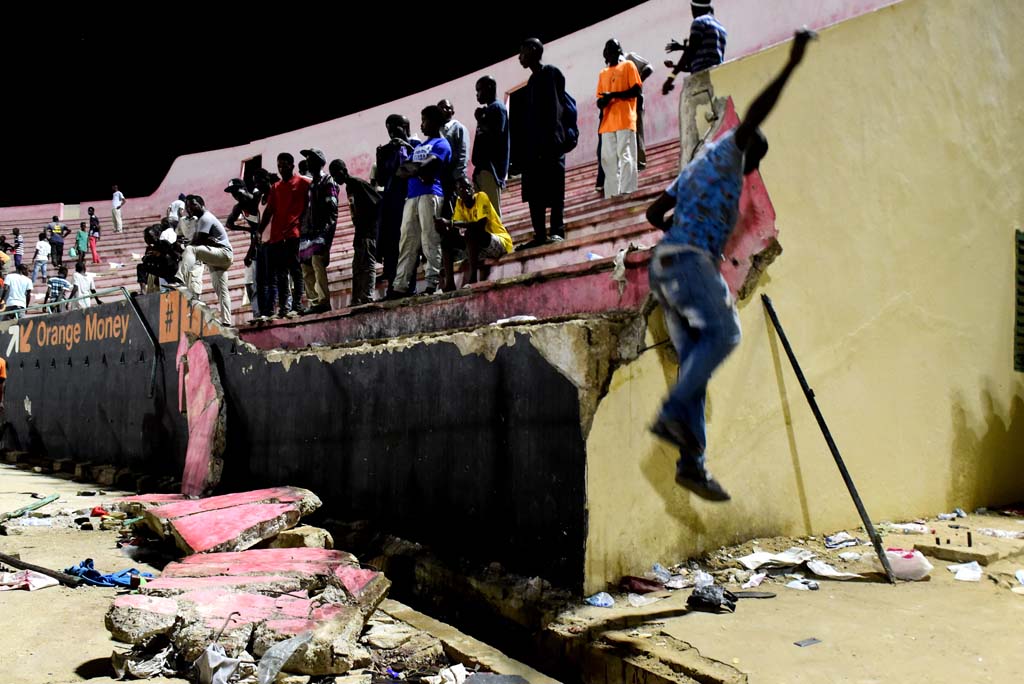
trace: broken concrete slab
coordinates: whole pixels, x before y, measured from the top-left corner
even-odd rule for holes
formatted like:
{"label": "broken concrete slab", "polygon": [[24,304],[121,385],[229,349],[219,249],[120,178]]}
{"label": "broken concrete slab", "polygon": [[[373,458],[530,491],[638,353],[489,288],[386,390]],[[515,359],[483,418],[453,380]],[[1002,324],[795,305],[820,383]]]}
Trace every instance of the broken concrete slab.
{"label": "broken concrete slab", "polygon": [[268,549],[195,555],[167,566],[163,576],[142,587],[141,594],[118,597],[107,615],[107,627],[116,638],[133,643],[160,633],[168,634],[185,659],[195,659],[211,641],[218,640],[229,653],[247,649],[258,658],[277,642],[311,630],[314,638],[288,661],[285,671],[309,675],[336,674],[370,664],[370,654],[358,642],[366,621],[386,595],[390,582],[379,572],[357,567],[351,554],[333,550],[299,548],[295,549]]}
{"label": "broken concrete slab", "polygon": [[[182,493],[192,496],[202,496],[211,492],[219,482],[223,468],[222,456],[226,437],[226,410],[223,398],[223,389],[217,368],[210,360],[209,345],[201,339],[187,344],[187,336],[183,333],[178,353],[179,375],[183,375],[184,394],[189,435],[182,481]],[[183,356],[183,345],[188,347]]]}
{"label": "broken concrete slab", "polygon": [[308,576],[331,576],[339,565],[358,566],[358,561],[353,555],[343,551],[335,550],[298,548],[294,549],[253,549],[242,552],[220,552],[186,557],[180,561],[166,565],[162,577],[198,577],[222,575],[239,575],[274,574]]}
{"label": "broken concrete slab", "polygon": [[975,562],[985,566],[1010,554],[1008,552],[1004,552],[982,545],[969,547],[953,545],[938,545],[930,543],[915,543],[914,548],[923,554],[930,557],[958,563]]}
{"label": "broken concrete slab", "polygon": [[[163,501],[155,500],[149,502],[157,505],[146,506],[143,513],[148,525],[158,534],[165,535],[170,533],[169,523],[177,519],[196,514],[227,509],[248,504],[293,504],[301,516],[305,516],[319,508],[322,504],[319,498],[312,492],[306,489],[295,487],[275,487],[208,497],[198,499],[182,497]],[[133,501],[143,497],[131,497]]]}
{"label": "broken concrete slab", "polygon": [[333,537],[326,529],[305,525],[301,525],[292,529],[281,532],[277,536],[262,543],[260,548],[317,548],[332,549],[334,545]]}
{"label": "broken concrete slab", "polygon": [[228,509],[203,512],[176,519],[169,523],[171,533],[178,547],[190,554],[224,551],[243,551],[296,525],[301,515],[299,509],[293,504],[246,504]]}

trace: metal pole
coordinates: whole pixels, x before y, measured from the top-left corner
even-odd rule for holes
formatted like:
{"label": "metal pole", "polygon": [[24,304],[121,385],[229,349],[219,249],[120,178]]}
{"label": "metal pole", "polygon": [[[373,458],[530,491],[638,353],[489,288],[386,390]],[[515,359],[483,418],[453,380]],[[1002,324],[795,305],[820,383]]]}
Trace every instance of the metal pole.
{"label": "metal pole", "polygon": [[896,580],[881,543],[881,539],[875,529],[859,495],[852,479],[814,397],[814,392],[808,384],[787,338],[770,299],[767,294],[762,294],[762,300],[800,384],[839,470],[852,498],[889,582],[895,584]]}

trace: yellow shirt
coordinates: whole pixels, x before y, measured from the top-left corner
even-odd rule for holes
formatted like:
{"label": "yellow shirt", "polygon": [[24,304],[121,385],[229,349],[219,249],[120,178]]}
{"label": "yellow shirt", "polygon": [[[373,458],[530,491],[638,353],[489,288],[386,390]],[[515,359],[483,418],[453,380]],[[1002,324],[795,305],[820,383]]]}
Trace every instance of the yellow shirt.
{"label": "yellow shirt", "polygon": [[[606,67],[600,72],[597,90],[597,99],[604,92],[619,92],[626,91],[637,85],[643,84],[636,66],[630,59],[623,59],[618,65]],[[599,133],[605,133],[623,130],[636,130],[637,112],[637,98],[627,99],[615,98],[604,108],[600,126]]]}
{"label": "yellow shirt", "polygon": [[498,237],[501,241],[506,253],[511,253],[513,249],[513,243],[511,237],[503,225],[500,218],[494,209],[487,195],[483,192],[479,192],[474,195],[475,199],[473,207],[466,207],[462,199],[458,199],[454,210],[453,221],[457,222],[474,223],[483,219],[487,219],[486,228],[487,232]]}

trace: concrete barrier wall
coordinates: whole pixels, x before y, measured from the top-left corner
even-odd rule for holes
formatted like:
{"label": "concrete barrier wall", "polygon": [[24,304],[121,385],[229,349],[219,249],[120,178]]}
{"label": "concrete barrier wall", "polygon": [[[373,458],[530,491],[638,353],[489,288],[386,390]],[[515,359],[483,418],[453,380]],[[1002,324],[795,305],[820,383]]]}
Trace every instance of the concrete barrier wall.
{"label": "concrete barrier wall", "polygon": [[[420,109],[443,98],[452,99],[457,117],[474,131],[475,80],[486,73],[497,79],[500,94],[524,84],[529,74],[520,66],[514,53],[505,60],[437,87],[364,111],[241,146],[188,155],[177,158],[158,189],[148,197],[132,197],[131,178],[120,179],[121,190],[129,196],[124,217],[160,214],[181,191],[201,193],[212,210],[226,215],[233,201],[223,190],[228,179],[240,175],[241,161],[262,154],[264,167],[274,170],[276,154],[286,150],[297,156],[299,150],[315,144],[330,157],[344,157],[354,175],[368,175],[376,146],[387,140],[383,121],[389,113],[401,113],[409,117],[417,131]],[[568,89],[580,103],[581,144],[567,159],[571,166],[594,158],[596,145],[597,109],[592,103],[599,71],[604,65],[601,51],[608,37],[618,37],[626,49],[638,51],[658,68],[646,86],[646,136],[653,144],[678,137],[677,91],[664,98],[659,91],[667,70],[660,66],[668,38],[685,39],[691,19],[688,3],[677,0],[652,0],[642,5],[546,45],[544,61],[559,66],[566,75]],[[794,0],[767,4],[760,0],[716,0],[716,12],[729,31],[727,60],[749,55],[788,38],[801,24],[821,28],[886,6],[900,0]],[[0,208],[0,219],[51,216],[49,208],[39,213],[18,208]],[[84,206],[95,206],[103,221],[109,220],[110,195],[80,203]]]}
{"label": "concrete barrier wall", "polygon": [[[1024,6],[1014,0],[967,4],[953,0],[910,0],[824,31],[765,127],[772,149],[760,168],[775,207],[783,251],[758,290],[770,294],[868,509],[876,520],[903,518],[1024,499],[1024,379],[1012,371],[1014,232],[1024,220],[1024,108],[1024,48],[1017,38],[1024,29]],[[642,574],[655,561],[667,563],[754,536],[818,534],[860,524],[857,514],[761,304],[755,296],[741,307],[744,341],[711,382],[708,404],[710,467],[734,497],[731,503],[712,506],[680,490],[673,482],[674,453],[645,432],[676,373],[675,356],[663,345],[615,372],[588,439],[588,504],[587,591],[627,574]],[[741,112],[786,59],[785,46],[725,66],[712,75],[717,96],[733,95]],[[665,340],[664,329],[654,324],[647,344]]]}

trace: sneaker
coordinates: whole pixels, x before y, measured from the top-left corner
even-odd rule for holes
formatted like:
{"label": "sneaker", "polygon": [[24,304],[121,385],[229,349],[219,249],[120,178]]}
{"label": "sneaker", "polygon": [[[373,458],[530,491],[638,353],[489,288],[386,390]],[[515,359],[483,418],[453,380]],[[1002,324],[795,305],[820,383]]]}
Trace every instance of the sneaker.
{"label": "sneaker", "polygon": [[700,497],[708,501],[721,502],[729,501],[731,498],[721,485],[712,477],[705,467],[692,457],[682,456],[677,460],[675,480],[678,485],[689,490]]}
{"label": "sneaker", "polygon": [[300,316],[301,312],[298,310],[291,310],[291,311],[286,312],[285,317],[290,318],[296,318]]}
{"label": "sneaker", "polygon": [[670,443],[677,448],[690,453],[699,453],[704,450],[697,442],[695,438],[691,435],[690,431],[677,421],[669,420],[659,417],[656,421],[649,429],[652,434]]}
{"label": "sneaker", "polygon": [[546,239],[546,244],[558,243],[564,241],[564,236],[560,235],[551,235]]}
{"label": "sneaker", "polygon": [[425,288],[421,294],[427,296],[435,294],[437,291],[437,286],[429,286]]}

